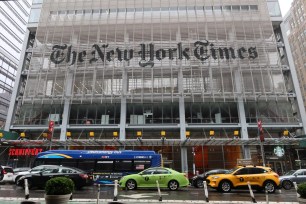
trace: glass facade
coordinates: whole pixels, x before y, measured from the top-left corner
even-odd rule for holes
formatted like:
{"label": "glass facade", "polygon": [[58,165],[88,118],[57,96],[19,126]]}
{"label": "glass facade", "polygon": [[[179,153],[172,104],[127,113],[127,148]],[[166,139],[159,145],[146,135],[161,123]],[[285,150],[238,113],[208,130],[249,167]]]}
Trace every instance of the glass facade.
{"label": "glass facade", "polygon": [[15,79],[17,71],[25,33],[26,33],[27,23],[31,6],[31,0],[24,1],[0,1],[0,17],[1,21],[0,30],[1,30],[0,35],[0,127],[3,127],[6,119],[9,105],[11,98],[12,91],[15,83]]}
{"label": "glass facade", "polygon": [[[190,170],[195,162],[196,168],[202,171],[214,168],[229,168],[235,165],[238,158],[243,158],[247,149],[250,158],[260,162],[256,145],[246,149],[240,145],[227,146],[223,145],[184,147],[178,145],[158,146],[153,143],[149,146],[127,144],[140,134],[144,140],[160,139],[161,131],[165,131],[167,138],[185,140],[187,132],[192,139],[208,139],[214,129],[214,138],[225,139],[232,138],[236,130],[240,139],[258,138],[257,121],[261,120],[265,127],[265,132],[269,138],[279,138],[285,128],[293,133],[302,129],[300,113],[292,89],[292,85],[284,75],[284,69],[277,45],[277,41],[270,17],[280,15],[277,2],[262,0],[250,0],[246,1],[234,0],[218,1],[208,0],[176,1],[138,0],[111,0],[107,1],[83,0],[45,0],[42,5],[29,66],[23,67],[26,74],[25,87],[19,100],[16,114],[12,122],[12,127],[20,131],[27,129],[30,139],[38,139],[45,130],[49,120],[55,121],[54,139],[66,140],[66,132],[70,131],[72,139],[88,139],[88,131],[94,131],[96,139],[111,140],[114,132],[119,133],[119,139],[125,142],[125,149],[153,149],[162,153],[168,165],[177,169]],[[39,14],[39,10],[33,10],[33,23]],[[86,148],[106,149],[119,148],[95,146]],[[181,159],[173,155],[181,153]]]}
{"label": "glass facade", "polygon": [[306,12],[306,5],[305,1],[295,0],[292,5],[291,9],[288,15],[286,20],[287,26],[287,32],[291,50],[295,66],[298,74],[298,78],[301,90],[303,97],[304,105],[306,108],[306,81],[305,76],[306,72],[304,71],[306,68]]}

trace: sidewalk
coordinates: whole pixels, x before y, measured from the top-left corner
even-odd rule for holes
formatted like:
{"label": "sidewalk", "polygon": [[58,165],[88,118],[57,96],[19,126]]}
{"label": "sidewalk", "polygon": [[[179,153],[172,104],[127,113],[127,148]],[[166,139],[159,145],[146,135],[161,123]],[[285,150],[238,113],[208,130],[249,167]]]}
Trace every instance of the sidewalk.
{"label": "sidewalk", "polygon": [[[182,203],[187,204],[200,204],[207,203],[207,202],[202,201],[180,200],[165,200],[161,201],[155,200],[133,199],[120,199],[119,201],[115,202],[113,200],[109,199],[100,199],[99,204],[116,204],[114,203],[123,204],[149,204],[147,203],[154,204],[169,203],[173,204],[178,203],[178,204]],[[0,197],[0,203],[3,204],[19,204],[23,201],[25,201],[24,199],[18,198],[6,198]],[[97,200],[93,199],[74,199],[71,201],[69,201],[69,204],[97,204]],[[209,203],[216,204],[248,204],[254,203],[250,200],[249,202],[245,201],[210,201]],[[44,198],[33,198],[28,200],[31,201],[40,202],[40,204],[45,204]],[[297,202],[269,202],[269,204],[300,204]],[[256,202],[259,204],[266,204],[266,202]]]}

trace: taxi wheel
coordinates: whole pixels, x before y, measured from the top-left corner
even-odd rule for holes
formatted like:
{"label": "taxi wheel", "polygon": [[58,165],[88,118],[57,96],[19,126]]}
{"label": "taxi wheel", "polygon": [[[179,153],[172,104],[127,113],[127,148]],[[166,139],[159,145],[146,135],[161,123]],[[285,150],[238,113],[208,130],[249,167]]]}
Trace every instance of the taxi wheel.
{"label": "taxi wheel", "polygon": [[224,180],[226,181],[221,181],[218,188],[219,191],[226,193],[230,192],[232,188],[232,184],[228,181]]}
{"label": "taxi wheel", "polygon": [[195,183],[195,187],[198,188],[203,188],[204,187],[203,182],[203,180],[201,179],[197,179]]}
{"label": "taxi wheel", "polygon": [[137,188],[137,184],[135,180],[131,179],[130,179],[126,182],[126,186],[127,190],[135,190]]}
{"label": "taxi wheel", "polygon": [[169,181],[168,186],[169,189],[173,191],[177,190],[179,186],[178,182],[174,180],[170,180],[172,181]]}
{"label": "taxi wheel", "polygon": [[264,184],[264,189],[266,189],[268,193],[274,193],[276,189],[276,186],[274,182],[272,181],[266,181]]}
{"label": "taxi wheel", "polygon": [[286,190],[290,190],[292,187],[293,186],[291,181],[285,180],[284,182],[283,180],[282,187]]}

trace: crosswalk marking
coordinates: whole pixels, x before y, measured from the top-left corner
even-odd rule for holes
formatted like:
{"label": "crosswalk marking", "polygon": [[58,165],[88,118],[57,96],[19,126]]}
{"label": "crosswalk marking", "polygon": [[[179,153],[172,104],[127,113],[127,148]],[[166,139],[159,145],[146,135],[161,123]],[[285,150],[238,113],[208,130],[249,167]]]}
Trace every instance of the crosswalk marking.
{"label": "crosswalk marking", "polygon": [[[158,196],[156,193],[137,193],[139,194],[125,195],[118,195],[121,197],[131,198],[134,199],[138,199],[151,197]],[[160,195],[165,196],[163,195],[167,196],[169,194],[163,193]]]}

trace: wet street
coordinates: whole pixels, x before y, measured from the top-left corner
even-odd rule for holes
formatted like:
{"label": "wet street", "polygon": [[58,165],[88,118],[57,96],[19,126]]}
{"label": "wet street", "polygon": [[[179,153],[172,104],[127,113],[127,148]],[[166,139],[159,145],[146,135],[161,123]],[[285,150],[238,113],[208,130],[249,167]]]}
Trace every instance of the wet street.
{"label": "wet street", "polygon": [[[163,200],[190,200],[205,201],[204,190],[192,187],[180,189],[177,191],[170,191],[166,189],[162,189],[161,193]],[[234,190],[230,193],[220,193],[213,189],[209,189],[209,201],[251,201],[250,193],[246,190]],[[135,199],[158,200],[159,198],[158,193],[156,189],[141,190],[129,191],[118,189],[118,200],[123,199]],[[0,197],[24,198],[25,193],[23,188],[16,186],[12,184],[8,184],[4,185],[0,185]],[[274,194],[269,194],[269,201],[274,202],[296,202],[297,200],[296,193],[294,189],[290,190],[284,190],[282,189],[280,194],[278,191]],[[94,185],[95,186],[86,187],[81,190],[76,190],[73,194],[73,199],[96,199],[98,191],[98,186]],[[100,191],[100,199],[113,199],[114,190],[113,186],[101,186]],[[34,189],[30,191],[30,198],[44,198],[44,190]],[[265,193],[258,193],[254,190],[254,194],[256,201],[260,201],[262,202],[266,200],[266,196]]]}

